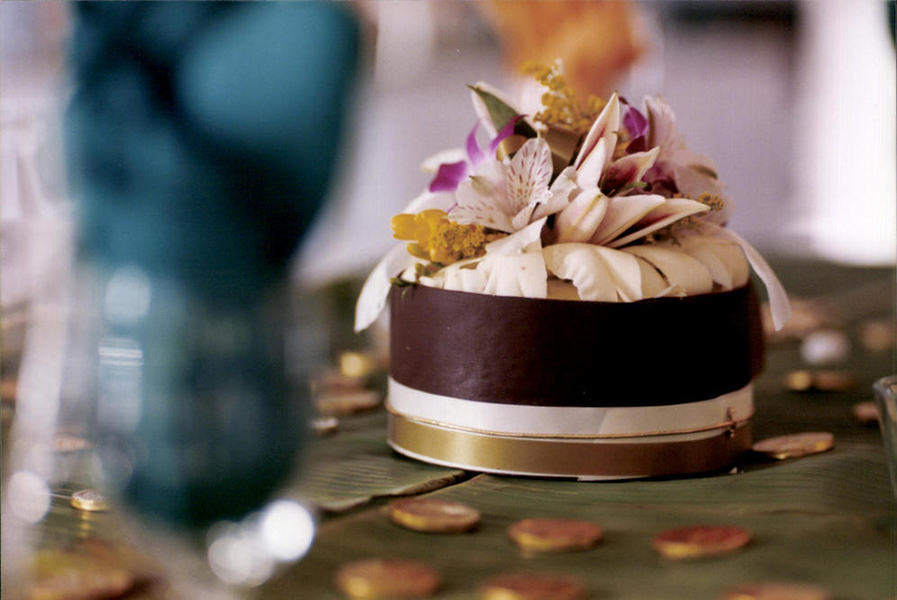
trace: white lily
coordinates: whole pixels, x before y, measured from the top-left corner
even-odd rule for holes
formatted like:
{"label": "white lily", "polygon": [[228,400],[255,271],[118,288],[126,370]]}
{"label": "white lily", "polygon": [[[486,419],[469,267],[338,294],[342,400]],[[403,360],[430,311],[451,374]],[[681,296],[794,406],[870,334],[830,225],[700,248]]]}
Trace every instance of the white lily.
{"label": "white lily", "polygon": [[627,245],[688,216],[710,210],[707,206],[697,201],[684,198],[667,198],[657,194],[623,195],[630,193],[632,185],[637,184],[653,166],[661,151],[657,148],[625,155],[616,160],[612,160],[621,124],[621,109],[619,97],[615,93],[600,114],[585,138],[580,152],[574,162],[575,176],[567,176],[577,186],[570,194],[571,202],[558,214],[555,226],[555,233],[558,243],[587,242],[616,248]]}
{"label": "white lily", "polygon": [[479,165],[473,174],[459,184],[455,193],[457,204],[448,211],[452,220],[464,224],[470,223],[509,233],[517,231],[536,221],[561,210],[568,203],[562,195],[555,197],[549,186],[552,174],[551,150],[546,141],[540,138],[534,138],[527,141],[510,161],[487,160]]}

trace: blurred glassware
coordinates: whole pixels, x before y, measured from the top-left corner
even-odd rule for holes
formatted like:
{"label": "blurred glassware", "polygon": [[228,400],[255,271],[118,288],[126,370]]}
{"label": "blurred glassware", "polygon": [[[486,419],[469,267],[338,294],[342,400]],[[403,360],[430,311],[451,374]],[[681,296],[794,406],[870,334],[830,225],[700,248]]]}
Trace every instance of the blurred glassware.
{"label": "blurred glassware", "polygon": [[877,380],[873,387],[875,394],[881,432],[891,481],[896,499],[897,497],[897,374]]}
{"label": "blurred glassware", "polygon": [[[296,473],[296,458],[307,429],[303,412],[309,393],[304,362],[318,357],[293,309],[305,313],[287,279],[289,259],[322,201],[336,162],[342,119],[348,108],[358,55],[357,26],[349,8],[333,4],[83,3],[69,6],[76,22],[70,48],[76,86],[65,120],[69,179],[80,217],[76,233],[68,192],[62,185],[60,202],[46,202],[53,178],[41,169],[42,159],[27,136],[7,137],[7,103],[4,107],[3,161],[13,155],[16,204],[27,208],[16,272],[28,280],[27,306],[13,432],[3,449],[12,448],[3,488],[3,584],[29,586],[38,548],[68,549],[75,539],[100,533],[80,520],[67,501],[73,489],[95,488],[114,502],[111,513],[91,517],[112,541],[133,544],[162,569],[175,598],[226,598],[241,596],[308,551],[314,535],[314,515],[286,490]],[[40,131],[43,123],[26,102],[23,132]],[[31,286],[35,266],[48,266],[47,286]],[[62,136],[36,140],[61,158]],[[62,96],[47,109],[53,123],[60,121]]]}

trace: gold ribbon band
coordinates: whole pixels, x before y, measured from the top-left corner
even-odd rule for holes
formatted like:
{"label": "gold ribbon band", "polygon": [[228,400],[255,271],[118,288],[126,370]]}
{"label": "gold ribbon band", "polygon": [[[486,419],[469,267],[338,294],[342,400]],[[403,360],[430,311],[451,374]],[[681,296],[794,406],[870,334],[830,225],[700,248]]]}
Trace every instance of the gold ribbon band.
{"label": "gold ribbon band", "polygon": [[539,439],[498,436],[445,428],[412,420],[398,414],[389,414],[389,443],[398,452],[428,462],[478,471],[509,474],[563,477],[609,478],[653,477],[705,472],[725,468],[751,446],[750,423],[742,423],[711,437],[688,439],[664,440],[662,435],[657,440],[614,442],[574,439]]}

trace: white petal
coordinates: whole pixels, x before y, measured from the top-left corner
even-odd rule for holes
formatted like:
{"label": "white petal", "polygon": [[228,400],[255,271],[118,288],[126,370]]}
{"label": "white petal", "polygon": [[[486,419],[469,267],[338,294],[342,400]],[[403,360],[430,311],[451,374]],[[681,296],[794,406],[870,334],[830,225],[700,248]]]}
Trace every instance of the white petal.
{"label": "white petal", "polygon": [[356,304],[354,328],[356,332],[362,331],[371,325],[378,317],[384,308],[392,285],[390,279],[398,274],[416,261],[406,250],[406,244],[395,245],[375,267],[366,279]]}
{"label": "white petal", "polygon": [[500,186],[496,186],[494,181],[486,177],[470,177],[460,183],[455,193],[457,204],[448,212],[451,220],[464,224],[476,224],[496,230],[510,233],[515,230],[511,220],[511,214],[507,209],[503,197],[504,193]]}
{"label": "white petal", "polygon": [[646,114],[649,124],[647,143],[648,147],[661,147],[661,156],[683,146],[681,138],[677,131],[675,116],[670,106],[659,98],[651,98],[645,97]]}
{"label": "white petal", "polygon": [[518,296],[532,298],[545,298],[547,294],[547,271],[541,252],[529,252],[515,256],[501,255],[489,256],[481,262],[478,268],[487,274],[488,278],[485,287],[485,293],[502,296]]}
{"label": "white petal", "polygon": [[627,155],[611,163],[604,173],[602,187],[609,194],[626,186],[641,180],[654,163],[660,149],[656,147],[646,152],[639,152]]}
{"label": "white petal", "polygon": [[584,242],[589,240],[601,223],[608,208],[609,200],[597,187],[584,191],[574,198],[563,210],[558,213],[555,225],[559,243],[576,242]]}
{"label": "white petal", "polygon": [[[391,286],[390,280],[418,261],[406,251],[406,242],[393,247],[374,268],[366,279],[356,304],[355,319],[355,331],[360,332],[370,326],[378,317],[385,306]],[[410,202],[402,212],[407,213],[416,213],[430,209],[448,210],[455,202],[454,194],[447,192],[434,192],[424,191]]]}
{"label": "white petal", "polygon": [[452,290],[476,293],[484,293],[486,288],[487,278],[485,273],[479,269],[461,268],[455,268],[451,269],[445,268],[443,288],[448,290]]}
{"label": "white petal", "polygon": [[654,245],[640,245],[624,248],[623,250],[645,259],[657,268],[665,277],[671,285],[680,287],[689,295],[701,294],[710,292],[713,287],[713,281],[706,267],[699,261],[691,257],[683,251],[669,247]]}
{"label": "white petal", "polygon": [[572,167],[568,166],[562,171],[558,175],[552,183],[550,187],[553,197],[561,197],[569,201],[569,197],[572,192],[580,189],[576,181],[577,177],[577,171]]}
{"label": "white petal", "polygon": [[690,236],[680,240],[681,247],[686,253],[701,262],[708,270],[714,282],[722,287],[726,291],[733,289],[733,278],[728,266],[714,251],[712,245],[697,236]]}
{"label": "white petal", "polygon": [[576,181],[578,186],[584,189],[589,188],[597,187],[602,176],[609,155],[614,150],[609,144],[607,139],[601,138],[596,144],[587,157],[578,168]]}
{"label": "white petal", "polygon": [[632,302],[642,299],[643,295],[642,291],[641,272],[636,257],[624,252],[594,245],[594,250],[605,263],[612,278],[620,298],[625,302]]}
{"label": "white petal", "polygon": [[541,231],[547,219],[543,218],[532,223],[526,227],[506,237],[494,241],[487,244],[485,248],[487,256],[496,255],[517,255],[532,249],[532,246],[537,244],[541,247]]}
{"label": "white petal", "polygon": [[552,164],[551,151],[546,141],[541,138],[535,138],[527,141],[514,156],[505,170],[505,177],[511,211],[514,215],[533,202],[541,203],[546,202],[550,197],[549,184],[552,174]]}
{"label": "white petal", "polygon": [[635,224],[633,232],[621,238],[615,240],[607,244],[609,247],[616,248],[624,246],[647,235],[652,232],[667,226],[688,216],[709,210],[708,206],[693,200],[682,198],[672,198],[667,200],[661,205],[651,211]]}
{"label": "white petal", "polygon": [[636,196],[615,197],[610,199],[606,214],[590,240],[593,244],[604,245],[611,241],[632,226],[648,213],[666,202],[666,198],[658,195],[634,195]]}
{"label": "white petal", "polygon": [[642,258],[635,256],[639,266],[641,276],[642,288],[642,295],[646,298],[653,298],[665,295],[671,286],[668,283],[652,264]]}
{"label": "white petal", "polygon": [[561,279],[570,280],[577,289],[582,300],[612,302],[616,302],[618,298],[615,284],[605,262],[595,250],[595,246],[579,243],[567,243],[548,246],[541,251],[548,271]]}
{"label": "white petal", "polygon": [[708,245],[717,256],[726,266],[731,276],[733,289],[741,287],[747,283],[750,275],[750,268],[744,253],[742,249],[736,244],[721,243]]}
{"label": "white petal", "polygon": [[776,331],[780,330],[791,317],[791,308],[786,291],[770,266],[755,248],[735,232],[721,227],[715,227],[718,234],[731,240],[740,246],[746,258],[765,286],[769,299],[771,313]]}
{"label": "white petal", "polygon": [[602,166],[602,170],[609,162],[612,153],[612,149],[616,146],[617,136],[616,132],[620,129],[620,123],[621,115],[619,99],[616,91],[611,97],[606,105],[593,124],[583,143],[582,148],[574,163],[574,167],[579,168],[593,150],[600,139],[606,140],[607,148],[611,149]]}
{"label": "white petal", "polygon": [[539,219],[543,217],[546,217],[561,211],[570,203],[564,196],[555,196],[552,194],[548,201],[537,205],[533,211],[531,219]]}

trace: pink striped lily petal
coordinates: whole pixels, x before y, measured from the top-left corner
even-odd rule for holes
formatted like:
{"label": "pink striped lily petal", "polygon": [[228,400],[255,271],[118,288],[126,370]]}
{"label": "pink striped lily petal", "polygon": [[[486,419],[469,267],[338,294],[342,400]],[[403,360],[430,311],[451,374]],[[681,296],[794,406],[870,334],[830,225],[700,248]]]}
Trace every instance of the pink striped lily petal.
{"label": "pink striped lily petal", "polygon": [[704,212],[709,210],[708,206],[697,201],[681,198],[668,199],[662,204],[648,213],[631,227],[628,234],[612,241],[606,245],[612,248],[619,248],[644,237],[651,233],[693,214]]}

